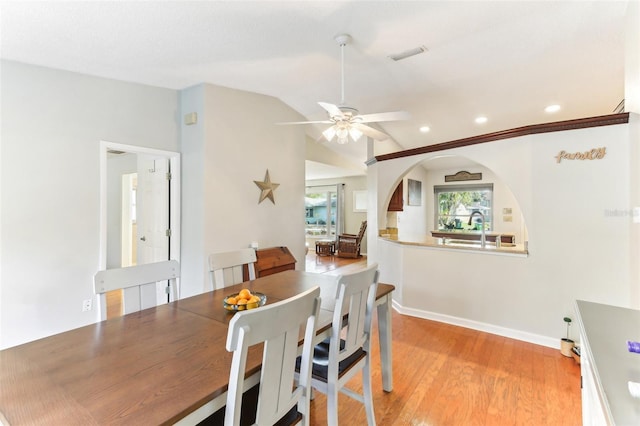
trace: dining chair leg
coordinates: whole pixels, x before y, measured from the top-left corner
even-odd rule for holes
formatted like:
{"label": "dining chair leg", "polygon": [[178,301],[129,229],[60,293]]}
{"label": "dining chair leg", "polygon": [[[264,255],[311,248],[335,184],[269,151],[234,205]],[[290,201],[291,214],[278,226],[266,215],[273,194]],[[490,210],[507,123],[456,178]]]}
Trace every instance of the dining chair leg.
{"label": "dining chair leg", "polygon": [[339,391],[337,388],[337,386],[329,384],[327,391],[327,426],[338,426],[338,397]]}
{"label": "dining chair leg", "polygon": [[363,369],[363,392],[364,402],[367,419],[368,426],[376,426],[375,417],[373,406],[373,398],[371,378],[370,358],[368,355],[365,365]]}

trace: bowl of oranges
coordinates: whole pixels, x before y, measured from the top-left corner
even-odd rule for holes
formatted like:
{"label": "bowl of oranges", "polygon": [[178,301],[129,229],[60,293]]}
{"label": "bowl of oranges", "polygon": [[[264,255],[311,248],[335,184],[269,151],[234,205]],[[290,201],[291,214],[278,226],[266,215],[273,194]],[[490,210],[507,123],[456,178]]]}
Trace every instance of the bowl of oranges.
{"label": "bowl of oranges", "polygon": [[225,298],[223,304],[225,309],[231,311],[239,311],[258,308],[266,303],[266,295],[256,292],[252,293],[250,290],[245,288],[238,293],[232,294],[226,297]]}

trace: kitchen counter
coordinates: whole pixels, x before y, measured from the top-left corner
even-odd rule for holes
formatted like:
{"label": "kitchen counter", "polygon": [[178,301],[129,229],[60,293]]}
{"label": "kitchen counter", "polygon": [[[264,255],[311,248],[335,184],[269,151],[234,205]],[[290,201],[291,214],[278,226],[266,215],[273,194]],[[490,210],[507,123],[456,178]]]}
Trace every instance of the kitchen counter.
{"label": "kitchen counter", "polygon": [[628,382],[640,382],[640,354],[629,352],[627,348],[627,340],[640,341],[640,310],[637,310],[578,300],[576,304],[581,340],[581,364],[583,384],[582,397],[583,423],[591,425],[640,425],[640,398],[635,398],[629,393]]}
{"label": "kitchen counter", "polygon": [[[480,241],[482,235],[481,231],[458,230],[437,231],[431,231],[431,235],[436,238],[441,238],[461,240]],[[515,243],[515,236],[512,234],[503,234],[491,232],[486,232],[485,237],[487,242],[495,242],[499,235],[502,243],[513,244]]]}
{"label": "kitchen counter", "polygon": [[406,245],[428,247],[443,250],[470,251],[470,252],[486,254],[515,255],[519,255],[528,256],[528,251],[524,244],[504,244],[500,247],[496,247],[495,243],[486,243],[484,248],[476,241],[452,240],[440,238],[436,238],[428,235],[403,235],[399,238],[397,234],[389,234],[381,233],[379,238],[399,244]]}

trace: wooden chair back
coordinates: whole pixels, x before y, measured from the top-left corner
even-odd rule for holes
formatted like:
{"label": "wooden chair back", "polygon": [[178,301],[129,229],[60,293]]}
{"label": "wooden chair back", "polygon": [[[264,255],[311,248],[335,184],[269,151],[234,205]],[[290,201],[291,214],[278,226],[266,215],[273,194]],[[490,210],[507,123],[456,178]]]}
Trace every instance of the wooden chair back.
{"label": "wooden chair back", "polygon": [[[375,299],[379,273],[377,264],[372,264],[363,270],[338,277],[338,291],[332,324],[332,333],[330,343],[330,365],[332,362],[331,353],[336,360],[335,365],[361,348],[368,352],[370,337],[372,317],[375,306]],[[344,340],[344,346],[341,350],[341,340]]]}
{"label": "wooden chair back", "polygon": [[367,221],[363,221],[358,234],[342,234],[338,235],[337,242],[338,257],[349,257],[356,258],[360,256],[360,251],[362,240],[364,236],[367,226]]}
{"label": "wooden chair back", "polygon": [[[371,381],[370,342],[371,324],[378,281],[378,268],[376,263],[363,270],[338,277],[338,288],[330,338],[317,345],[314,350],[312,377],[312,387],[327,395],[327,425],[338,426],[338,392],[343,393],[359,401],[364,403],[368,426],[376,426]],[[345,386],[354,376],[362,371],[362,395]]]}
{"label": "wooden chair back", "polygon": [[[224,426],[239,426],[247,354],[249,347],[264,342],[263,351],[263,361],[260,374],[260,384],[255,425],[273,425],[297,404],[304,425],[309,425],[311,364],[314,337],[316,333],[316,323],[320,307],[320,288],[316,287],[294,297],[255,309],[236,313],[230,322],[226,345],[227,350],[233,353],[229,382]],[[302,353],[299,380],[295,381],[296,360],[298,353],[300,331],[301,325],[304,329],[304,339]]]}
{"label": "wooden chair back", "polygon": [[249,279],[253,281],[256,277],[255,271],[256,253],[253,248],[247,248],[238,250],[214,253],[209,255],[209,262],[210,278],[213,289],[218,289],[243,282],[243,268],[245,264],[248,269]]}
{"label": "wooden chair back", "polygon": [[[99,271],[94,275],[94,291],[99,297],[100,316],[103,321],[107,318],[106,305],[106,292],[122,289],[123,313],[126,314],[156,306],[162,303],[167,303],[167,293],[169,302],[178,299],[179,295],[178,281],[180,277],[180,263],[175,260],[164,261],[127,267],[110,269]],[[166,286],[157,284],[166,281]]]}
{"label": "wooden chair back", "polygon": [[361,225],[358,235],[358,239],[361,241],[364,237],[365,232],[367,227],[367,222],[366,220],[362,222]]}

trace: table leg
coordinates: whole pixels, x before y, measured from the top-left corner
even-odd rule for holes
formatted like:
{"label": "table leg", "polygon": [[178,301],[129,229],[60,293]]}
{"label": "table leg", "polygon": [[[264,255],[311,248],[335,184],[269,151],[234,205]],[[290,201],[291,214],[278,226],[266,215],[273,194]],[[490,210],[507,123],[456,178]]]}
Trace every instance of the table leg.
{"label": "table leg", "polygon": [[389,294],[383,298],[378,300],[377,312],[378,314],[378,324],[380,352],[382,372],[383,390],[387,392],[391,392],[393,388],[392,365],[392,328],[391,303],[391,298]]}

